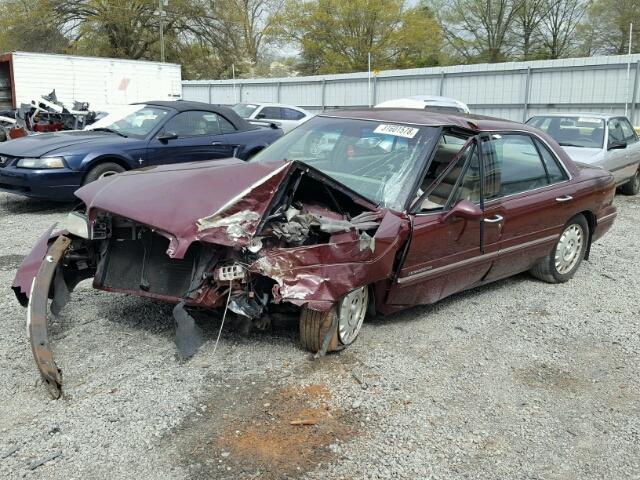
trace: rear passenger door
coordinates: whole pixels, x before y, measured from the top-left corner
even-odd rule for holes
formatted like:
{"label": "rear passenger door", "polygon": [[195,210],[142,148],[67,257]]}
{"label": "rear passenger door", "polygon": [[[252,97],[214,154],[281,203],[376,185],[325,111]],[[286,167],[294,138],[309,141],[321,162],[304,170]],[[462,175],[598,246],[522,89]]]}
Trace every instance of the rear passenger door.
{"label": "rear passenger door", "polygon": [[552,247],[567,220],[572,216],[573,199],[569,192],[573,189],[568,182],[569,177],[559,161],[541,139],[526,133],[502,133],[482,136],[482,147],[485,182],[484,187],[484,212],[483,221],[486,240],[485,252],[494,254],[494,265],[484,281],[496,280],[529,269],[537,259],[544,257]]}
{"label": "rear passenger door", "polygon": [[629,177],[633,176],[638,169],[640,162],[640,143],[637,135],[627,118],[619,118],[624,137],[627,144],[626,151],[626,159],[628,166],[624,173]]}

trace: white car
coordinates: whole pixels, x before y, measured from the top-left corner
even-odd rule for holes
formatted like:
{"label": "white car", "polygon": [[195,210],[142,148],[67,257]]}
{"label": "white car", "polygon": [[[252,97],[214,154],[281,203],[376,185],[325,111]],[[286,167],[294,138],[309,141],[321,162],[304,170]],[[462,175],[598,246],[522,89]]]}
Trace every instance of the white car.
{"label": "white car", "polygon": [[459,112],[469,114],[470,111],[467,105],[457,100],[447,97],[427,95],[419,95],[415,96],[390,100],[378,104],[373,108],[408,108],[432,111],[449,112]]}
{"label": "white car", "polygon": [[274,122],[286,133],[314,116],[313,114],[299,107],[289,105],[273,103],[239,103],[231,107],[238,115],[250,122]]}
{"label": "white car", "polygon": [[624,194],[633,195],[640,193],[640,140],[627,117],[621,115],[594,113],[550,113],[533,116],[526,123],[543,131],[554,138],[572,159],[572,160],[603,168],[610,171]]}

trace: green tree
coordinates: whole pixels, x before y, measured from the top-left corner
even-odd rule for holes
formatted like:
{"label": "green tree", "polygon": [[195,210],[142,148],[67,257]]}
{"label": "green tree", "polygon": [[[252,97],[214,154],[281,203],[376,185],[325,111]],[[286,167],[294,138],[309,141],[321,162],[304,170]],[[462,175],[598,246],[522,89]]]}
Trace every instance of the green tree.
{"label": "green tree", "polygon": [[584,15],[586,7],[584,0],[547,0],[549,8],[541,23],[542,42],[545,48],[545,54],[546,58],[555,59],[566,57],[570,55],[575,49],[577,45],[576,29]]}
{"label": "green tree", "polygon": [[[66,0],[56,3],[54,10],[56,17],[67,25],[73,41],[72,46],[73,51],[79,53],[135,59],[158,59],[154,53],[158,51],[159,41],[159,29],[158,0]],[[175,35],[174,31],[182,25],[186,14],[190,12],[191,3],[186,0],[172,0],[165,11],[164,24],[168,39]]]}
{"label": "green tree", "polygon": [[590,5],[587,11],[586,20],[579,27],[579,34],[583,41],[583,49],[581,53],[585,55],[606,54],[628,54],[629,32],[630,24],[633,23],[632,52],[636,53],[640,52],[640,4],[638,0],[594,0]]}
{"label": "green tree", "polygon": [[63,22],[57,21],[53,14],[54,8],[54,2],[47,0],[5,0],[0,2],[0,53],[20,50],[25,51],[49,53],[62,53],[67,49],[69,41],[63,33]]}
{"label": "green tree", "polygon": [[[282,7],[284,0],[193,0],[193,6],[197,12],[187,20],[187,29],[192,35],[191,40],[197,42],[200,52],[207,51],[207,57],[210,63],[208,70],[218,71],[220,76],[230,77],[232,63],[238,76],[249,75],[260,69],[264,70],[268,47],[272,44],[274,31],[273,26],[274,14]],[[203,72],[202,67],[198,71]]]}
{"label": "green tree", "polygon": [[293,42],[300,50],[300,71],[305,74],[340,73],[367,70],[369,53],[374,67],[380,69],[418,67],[437,64],[441,43],[441,32],[438,24],[431,12],[422,5],[409,8],[403,0],[318,0],[314,1],[300,0],[288,0],[282,13],[274,19],[275,29],[283,42]]}
{"label": "green tree", "polygon": [[517,44],[518,32],[514,31],[522,4],[522,0],[445,0],[441,17],[448,45],[464,61],[472,63],[477,62],[500,62],[511,58]]}

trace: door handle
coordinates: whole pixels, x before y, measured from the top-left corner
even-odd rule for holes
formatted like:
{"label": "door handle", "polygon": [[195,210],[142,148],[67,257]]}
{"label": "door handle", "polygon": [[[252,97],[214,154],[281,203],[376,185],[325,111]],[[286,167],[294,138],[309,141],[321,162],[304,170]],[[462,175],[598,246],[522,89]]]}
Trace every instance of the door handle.
{"label": "door handle", "polygon": [[221,146],[222,144],[223,143],[219,141],[215,141],[211,143],[211,146]]}
{"label": "door handle", "polygon": [[569,202],[573,200],[573,197],[569,195],[565,195],[565,196],[555,198],[556,202],[561,203]]}
{"label": "door handle", "polygon": [[503,221],[505,219],[500,215],[496,215],[490,218],[486,218],[482,221],[489,223],[498,223]]}

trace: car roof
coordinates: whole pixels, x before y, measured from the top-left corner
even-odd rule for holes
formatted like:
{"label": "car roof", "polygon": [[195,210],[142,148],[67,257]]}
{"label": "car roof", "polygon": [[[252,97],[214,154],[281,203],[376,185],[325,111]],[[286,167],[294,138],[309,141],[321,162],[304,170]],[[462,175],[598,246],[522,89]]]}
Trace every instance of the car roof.
{"label": "car roof", "polygon": [[427,107],[451,107],[461,109],[466,112],[470,112],[467,105],[455,99],[447,97],[430,95],[417,95],[415,96],[405,97],[388,100],[378,103],[374,108],[414,108],[423,109]]}
{"label": "car roof", "polygon": [[309,113],[304,109],[300,107],[295,105],[278,103],[268,102],[240,102],[238,103],[246,105],[269,106],[275,107],[290,108],[295,109],[304,112]]}
{"label": "car roof", "polygon": [[139,102],[136,104],[155,106],[174,109],[179,112],[182,112],[195,110],[206,111],[218,114],[224,117],[236,126],[237,130],[249,130],[257,128],[253,125],[249,124],[246,120],[242,118],[233,110],[231,108],[219,105],[214,105],[202,102],[176,100],[174,101],[155,101]]}
{"label": "car roof", "polygon": [[323,113],[318,116],[359,119],[386,122],[411,124],[423,126],[444,127],[457,127],[475,132],[505,130],[514,130],[525,131],[540,134],[539,130],[523,123],[486,116],[467,114],[460,112],[440,112],[406,108],[371,108],[373,109],[339,110]]}
{"label": "car roof", "polygon": [[606,120],[613,118],[625,117],[623,114],[606,113],[592,112],[554,112],[550,113],[544,113],[533,115],[529,118],[540,117],[591,117]]}

